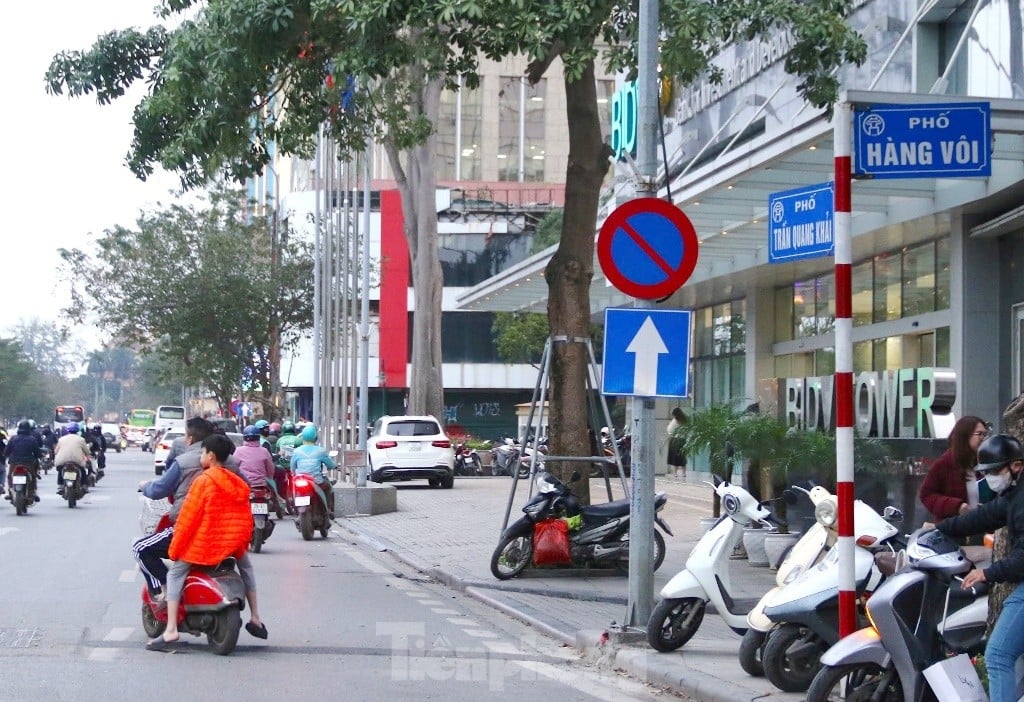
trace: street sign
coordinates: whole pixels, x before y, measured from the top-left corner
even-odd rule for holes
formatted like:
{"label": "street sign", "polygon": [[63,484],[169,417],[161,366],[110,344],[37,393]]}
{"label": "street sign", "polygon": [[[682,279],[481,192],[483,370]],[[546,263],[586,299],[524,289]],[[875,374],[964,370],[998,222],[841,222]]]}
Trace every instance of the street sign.
{"label": "street sign", "polygon": [[834,187],[832,181],[769,194],[768,207],[769,263],[780,263],[831,255],[834,245],[833,239]]}
{"label": "street sign", "polygon": [[597,248],[598,260],[603,272],[612,285],[625,294],[642,299],[660,299],[672,294],[688,280],[696,265],[699,245],[695,229],[686,215],[673,204],[657,198],[639,198],[627,202],[615,209],[606,219],[598,235]]}
{"label": "street sign", "polygon": [[879,104],[856,106],[854,114],[854,176],[867,175],[877,178],[956,177],[991,176],[991,123],[989,102],[971,103],[919,104]]}
{"label": "street sign", "polygon": [[630,395],[644,397],[688,397],[688,376],[690,351],[690,310],[663,310],[608,308],[605,313],[602,393],[606,395]]}

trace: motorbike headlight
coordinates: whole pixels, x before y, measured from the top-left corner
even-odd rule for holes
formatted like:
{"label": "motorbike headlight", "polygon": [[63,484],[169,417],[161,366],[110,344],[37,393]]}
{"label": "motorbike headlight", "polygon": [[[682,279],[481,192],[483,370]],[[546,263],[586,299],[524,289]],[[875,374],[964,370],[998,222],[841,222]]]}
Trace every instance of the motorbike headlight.
{"label": "motorbike headlight", "polygon": [[538,493],[544,494],[553,493],[558,491],[558,487],[556,483],[551,481],[548,474],[538,474],[535,480],[535,483]]}
{"label": "motorbike headlight", "polygon": [[818,503],[815,507],[814,513],[816,521],[827,528],[831,528],[835,525],[837,518],[837,505],[834,499],[827,499]]}
{"label": "motorbike headlight", "polygon": [[524,506],[522,511],[532,517],[537,517],[544,509],[547,503],[543,501],[539,501],[535,503],[531,502]]}

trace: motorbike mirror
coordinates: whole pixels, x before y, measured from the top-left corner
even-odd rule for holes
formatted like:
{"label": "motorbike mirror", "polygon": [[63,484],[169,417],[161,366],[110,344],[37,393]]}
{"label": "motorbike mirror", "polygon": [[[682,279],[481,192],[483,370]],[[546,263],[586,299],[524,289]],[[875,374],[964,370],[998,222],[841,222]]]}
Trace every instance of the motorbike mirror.
{"label": "motorbike mirror", "polygon": [[886,506],[883,511],[883,518],[887,521],[895,523],[902,523],[904,516],[902,510],[893,506]]}
{"label": "motorbike mirror", "polygon": [[792,506],[797,504],[798,498],[796,492],[790,489],[783,490],[783,497],[787,505]]}
{"label": "motorbike mirror", "polygon": [[581,478],[581,474],[577,471],[573,471],[573,472],[570,477],[570,481],[571,483],[579,481]]}

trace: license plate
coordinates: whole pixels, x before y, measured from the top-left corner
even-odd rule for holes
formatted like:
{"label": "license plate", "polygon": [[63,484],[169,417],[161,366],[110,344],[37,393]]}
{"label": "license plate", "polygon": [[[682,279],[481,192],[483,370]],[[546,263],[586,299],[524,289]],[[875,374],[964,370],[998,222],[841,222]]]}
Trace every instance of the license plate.
{"label": "license plate", "polygon": [[12,479],[12,484],[17,485],[23,485],[27,483],[27,476],[18,475],[16,476],[12,476],[11,481]]}
{"label": "license plate", "polygon": [[65,481],[74,481],[78,479],[78,471],[66,471],[63,475]]}
{"label": "license plate", "polygon": [[252,514],[260,514],[264,515],[268,514],[268,505],[265,503],[251,503],[251,510]]}
{"label": "license plate", "polygon": [[413,452],[417,452],[421,451],[422,447],[421,443],[415,442],[410,442],[407,446],[409,451]]}
{"label": "license plate", "polygon": [[311,498],[308,496],[296,496],[294,499],[295,504],[297,507],[302,506],[309,506],[311,502]]}

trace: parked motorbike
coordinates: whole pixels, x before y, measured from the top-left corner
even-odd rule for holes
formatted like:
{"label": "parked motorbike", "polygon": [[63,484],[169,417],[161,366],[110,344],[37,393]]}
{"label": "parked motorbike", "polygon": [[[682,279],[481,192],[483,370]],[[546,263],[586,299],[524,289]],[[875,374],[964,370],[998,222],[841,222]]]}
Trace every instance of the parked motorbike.
{"label": "parked motorbike", "polygon": [[74,463],[66,463],[58,466],[57,469],[63,479],[63,496],[67,503],[69,508],[74,508],[78,500],[85,496],[90,485],[90,479],[88,471]]}
{"label": "parked motorbike", "polygon": [[869,625],[838,641],[821,658],[821,666],[807,692],[807,702],[824,702],[837,699],[880,700],[885,702],[918,701],[935,695],[921,671],[954,653],[981,653],[984,647],[985,613],[980,607],[973,608],[976,619],[973,627],[964,616],[954,617],[948,613],[966,600],[971,603],[988,591],[985,582],[965,592],[960,585],[961,577],[973,568],[974,564],[957,544],[937,530],[919,530],[910,537],[905,553],[905,565],[877,589],[866,604]]}
{"label": "parked motorbike", "polygon": [[478,476],[483,474],[482,462],[477,451],[468,447],[465,441],[455,443],[454,456],[454,474],[458,476]]}
{"label": "parked motorbike", "polygon": [[687,559],[684,570],[673,577],[660,592],[661,599],[652,612],[647,627],[648,643],[658,651],[666,652],[678,649],[690,640],[702,622],[707,604],[710,602],[732,630],[740,635],[745,634],[747,612],[734,611],[728,566],[729,557],[740,540],[744,529],[755,522],[770,526],[782,524],[767,508],[743,488],[714,476],[714,489],[720,499],[725,514],[698,542]]}
{"label": "parked motorbike", "polygon": [[520,460],[520,449],[517,441],[510,437],[506,437],[491,449],[492,455],[492,471],[493,475],[511,476],[518,467]]}
{"label": "parked motorbike", "polygon": [[321,497],[321,491],[312,478],[302,474],[293,476],[291,483],[294,496],[294,504],[298,514],[298,518],[295,523],[305,541],[313,540],[314,530],[318,530],[323,538],[327,538],[330,527],[330,522],[327,506],[324,501],[326,496]]}
{"label": "parked motorbike", "polygon": [[[533,560],[535,524],[546,519],[581,516],[581,527],[569,533],[571,561],[570,567],[597,566],[610,566],[628,572],[630,501],[626,499],[581,508],[570,488],[553,475],[544,472],[537,475],[535,481],[537,493],[522,509],[524,516],[505,529],[491,558],[491,572],[498,580],[506,580],[518,576]],[[654,529],[653,570],[657,570],[663,562],[666,550],[664,539],[658,531]],[[658,492],[655,497],[655,522],[665,533],[672,535],[671,529],[658,514],[668,501],[665,492]],[[580,480],[579,472],[573,472],[571,482]]]}
{"label": "parked motorbike", "polygon": [[256,486],[251,489],[250,498],[251,512],[253,516],[254,526],[249,549],[256,553],[260,552],[264,543],[271,535],[276,524],[270,517],[270,512],[277,511],[276,499],[272,490],[269,486]]}
{"label": "parked motorbike", "polygon": [[[822,654],[838,640],[839,620],[839,551],[834,549],[820,563],[768,599],[763,614],[776,625],[768,636],[763,655],[763,665],[766,678],[775,686],[786,692],[805,692],[818,671]],[[904,546],[895,527],[888,522],[901,520],[900,510],[887,506],[884,517],[858,499],[855,503],[854,528],[856,543],[854,567],[857,593],[864,598],[870,597],[886,577],[893,574],[896,552]],[[835,499],[825,504],[825,511],[830,511]]]}
{"label": "parked motorbike", "polygon": [[[836,540],[834,504],[830,512],[817,510],[817,505],[828,499],[834,500],[830,492],[822,486],[813,486],[809,490],[795,484],[792,489],[805,494],[816,507],[815,516],[816,520],[790,549],[778,567],[776,575],[776,586],[767,592],[747,615],[748,628],[741,641],[739,652],[739,662],[744,671],[756,678],[765,674],[762,662],[764,647],[768,634],[776,624],[764,615],[764,606],[778,591],[797,579],[803,572],[824,558]],[[787,501],[793,492],[787,491]]]}
{"label": "parked motorbike", "polygon": [[11,500],[16,510],[16,516],[22,516],[26,514],[28,508],[40,500],[37,494],[37,484],[38,476],[31,466],[18,464],[10,466],[8,473],[8,488],[7,498]]}

